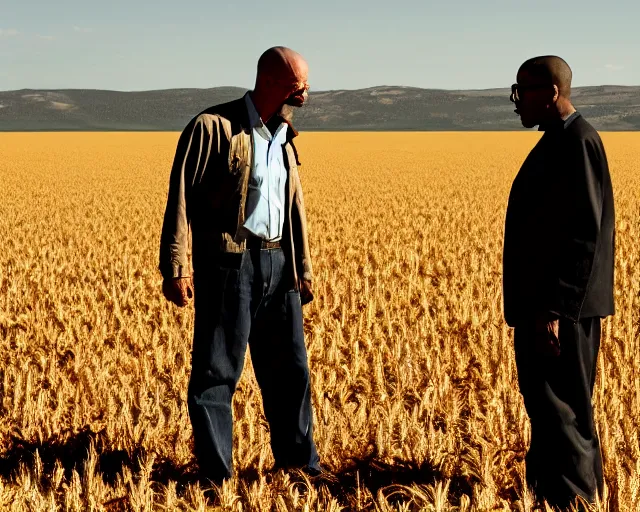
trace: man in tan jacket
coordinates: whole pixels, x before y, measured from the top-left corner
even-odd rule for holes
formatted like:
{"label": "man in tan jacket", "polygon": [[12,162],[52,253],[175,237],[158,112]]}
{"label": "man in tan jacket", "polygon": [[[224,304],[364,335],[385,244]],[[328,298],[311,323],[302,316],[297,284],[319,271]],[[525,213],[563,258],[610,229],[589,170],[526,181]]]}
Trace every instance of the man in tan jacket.
{"label": "man in tan jacket", "polygon": [[[262,395],[264,411],[270,426],[271,445],[277,468],[301,468],[314,475],[322,471],[313,438],[310,380],[303,330],[302,305],[312,300],[312,274],[303,197],[297,166],[299,162],[293,140],[297,133],[290,123],[293,107],[301,107],[307,98],[307,64],[301,55],[287,48],[274,46],[259,58],[255,88],[242,98],[207,109],[189,123],[179,138],[171,175],[160,249],[160,270],[164,278],[163,294],[181,308],[195,298],[195,322],[188,404],[195,442],[195,454],[203,477],[218,483],[232,475],[232,398],[243,368],[247,343]],[[189,232],[192,246],[193,280],[189,258]]]}

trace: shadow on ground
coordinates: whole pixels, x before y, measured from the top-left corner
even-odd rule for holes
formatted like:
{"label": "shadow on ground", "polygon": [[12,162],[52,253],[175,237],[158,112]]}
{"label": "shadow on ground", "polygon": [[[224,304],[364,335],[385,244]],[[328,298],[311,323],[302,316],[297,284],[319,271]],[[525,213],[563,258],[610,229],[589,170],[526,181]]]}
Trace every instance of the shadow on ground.
{"label": "shadow on ground", "polygon": [[[37,454],[41,460],[44,476],[50,475],[58,462],[64,470],[65,478],[69,479],[75,470],[82,475],[92,445],[98,457],[97,470],[103,478],[105,482],[112,485],[125,467],[135,472],[141,470],[140,461],[146,454],[141,447],[132,451],[107,449],[107,437],[105,431],[95,432],[87,428],[75,433],[62,433],[54,438],[39,442],[32,442],[12,435],[7,444],[8,448],[0,454],[0,478],[7,480],[15,477],[21,465],[33,467]],[[186,485],[197,482],[197,467],[193,464],[182,467],[165,458],[156,458],[152,473],[152,480],[164,484],[173,479],[180,484]]]}
{"label": "shadow on ground", "polygon": [[[407,490],[409,486],[424,486],[431,485],[439,481],[450,480],[449,491],[449,497],[453,505],[459,505],[461,496],[465,494],[471,496],[474,483],[473,479],[466,476],[454,475],[448,478],[439,469],[428,463],[419,464],[401,460],[395,460],[391,462],[382,462],[373,455],[360,459],[352,459],[346,468],[335,473],[335,480],[327,482],[327,486],[333,495],[339,497],[344,505],[354,506],[367,508],[367,501],[355,501],[359,489],[366,489],[374,499],[380,490],[384,490],[390,502],[407,501],[411,496]],[[389,499],[389,494],[394,491],[394,499]]]}
{"label": "shadow on ground", "polygon": [[[95,432],[87,428],[75,433],[63,433],[54,438],[40,442],[32,442],[13,435],[5,445],[6,449],[0,453],[0,478],[7,480],[14,479],[22,464],[31,469],[38,454],[42,464],[42,475],[40,483],[46,490],[57,463],[63,467],[66,479],[70,479],[74,469],[82,476],[92,445],[98,458],[96,469],[106,483],[113,485],[125,467],[135,473],[141,469],[140,462],[146,455],[140,447],[132,452],[108,449],[107,437],[105,431]],[[345,507],[353,506],[361,497],[362,490],[370,492],[368,501],[374,500],[379,490],[399,491],[394,501],[407,500],[410,494],[403,486],[430,485],[440,481],[450,480],[449,497],[453,505],[458,505],[463,494],[471,497],[473,486],[479,481],[467,475],[445,475],[437,468],[428,464],[419,465],[398,459],[389,463],[378,461],[373,452],[369,457],[348,460],[342,470],[310,479],[314,486],[325,486]],[[192,463],[182,466],[176,465],[171,459],[155,457],[150,480],[165,486],[170,482],[175,482],[178,495],[183,495],[189,485],[199,483],[205,487],[210,487],[199,479],[196,464]],[[249,469],[239,472],[238,476],[248,487],[262,476],[257,470]],[[112,505],[119,510],[120,505],[128,499],[124,497],[114,501]],[[305,480],[301,473],[292,472],[292,480]],[[367,511],[367,505],[359,501],[358,506]]]}

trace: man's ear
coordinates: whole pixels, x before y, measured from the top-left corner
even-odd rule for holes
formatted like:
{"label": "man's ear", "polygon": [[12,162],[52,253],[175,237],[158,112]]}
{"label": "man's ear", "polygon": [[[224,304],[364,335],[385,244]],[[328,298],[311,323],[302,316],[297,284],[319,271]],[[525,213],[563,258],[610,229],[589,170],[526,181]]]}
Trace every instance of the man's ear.
{"label": "man's ear", "polygon": [[559,97],[559,90],[557,86],[558,85],[553,85],[554,91],[553,102],[556,103]]}

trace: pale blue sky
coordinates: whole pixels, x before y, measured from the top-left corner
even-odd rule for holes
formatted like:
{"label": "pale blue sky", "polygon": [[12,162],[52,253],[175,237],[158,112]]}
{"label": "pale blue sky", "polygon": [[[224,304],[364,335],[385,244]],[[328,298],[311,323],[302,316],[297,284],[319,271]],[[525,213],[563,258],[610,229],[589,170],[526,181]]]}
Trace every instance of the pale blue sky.
{"label": "pale blue sky", "polygon": [[453,89],[505,87],[513,83],[518,65],[528,57],[541,54],[559,54],[574,68],[574,86],[607,84],[640,85],[640,0],[541,0],[533,1],[505,0],[414,0],[408,1],[352,0],[292,1],[282,0],[231,2],[191,0],[0,0],[0,90],[27,88],[90,88],[134,90],[231,85],[252,88],[256,62],[262,50],[274,45],[287,45],[303,54],[309,62],[312,90],[350,89],[380,85],[399,85]]}

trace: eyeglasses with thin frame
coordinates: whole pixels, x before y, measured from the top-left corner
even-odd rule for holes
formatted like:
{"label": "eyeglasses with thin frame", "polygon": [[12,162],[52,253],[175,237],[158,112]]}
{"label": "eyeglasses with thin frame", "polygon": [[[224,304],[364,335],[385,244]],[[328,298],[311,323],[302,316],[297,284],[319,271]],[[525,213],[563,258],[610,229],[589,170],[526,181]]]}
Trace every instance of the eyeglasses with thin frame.
{"label": "eyeglasses with thin frame", "polygon": [[273,83],[277,84],[280,86],[290,87],[296,91],[300,91],[304,90],[308,91],[310,87],[308,81],[294,81],[284,78],[286,79],[273,79]]}

